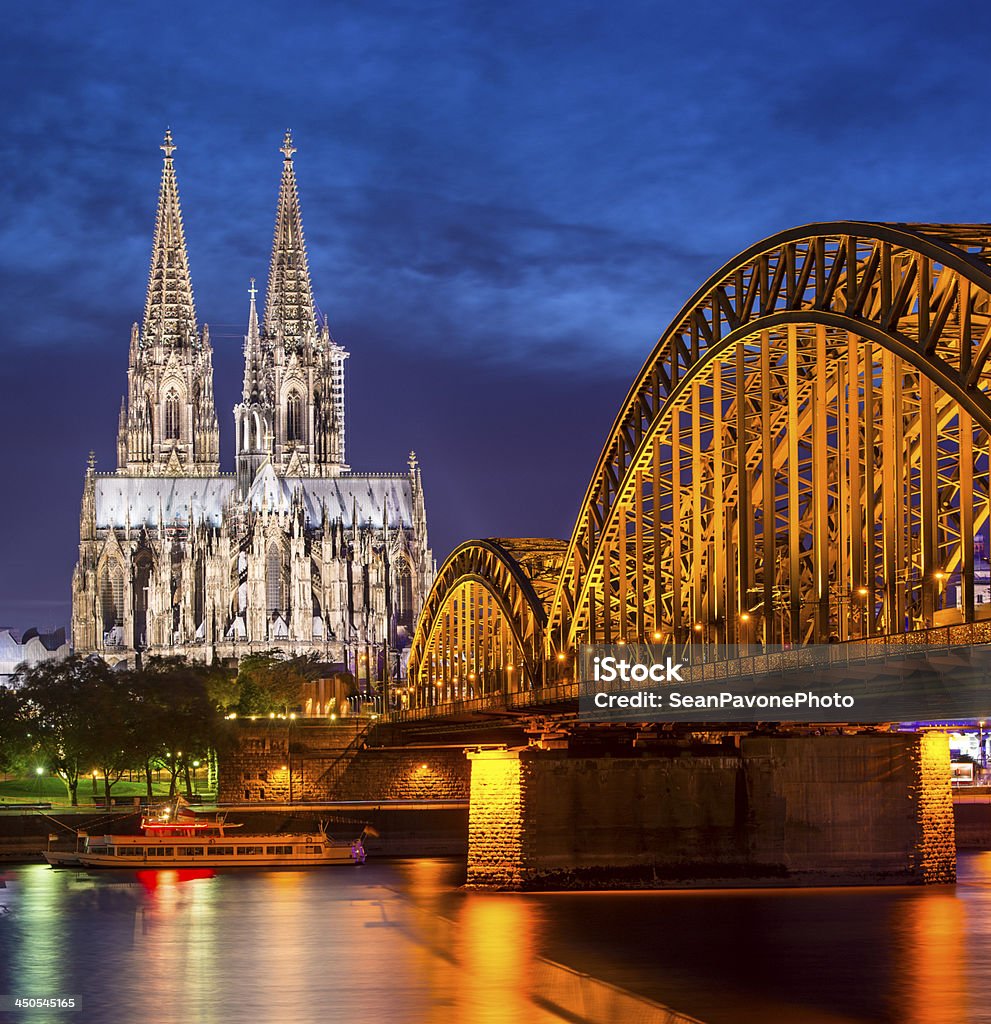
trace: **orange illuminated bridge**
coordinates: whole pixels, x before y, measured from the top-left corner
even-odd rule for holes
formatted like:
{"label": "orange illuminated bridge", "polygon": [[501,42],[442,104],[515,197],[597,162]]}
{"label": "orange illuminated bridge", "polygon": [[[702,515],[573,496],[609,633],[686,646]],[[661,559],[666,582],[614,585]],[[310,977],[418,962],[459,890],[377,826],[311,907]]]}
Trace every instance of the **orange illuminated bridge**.
{"label": "orange illuminated bridge", "polygon": [[850,641],[936,629],[949,642],[991,641],[991,604],[977,600],[988,583],[975,563],[975,544],[989,516],[989,443],[991,427],[991,225],[942,225],[836,222],[795,228],[755,244],[714,274],[690,297],[660,338],[631,387],[596,463],[570,540],[492,539],[462,543],[441,567],[416,629],[410,662],[411,712],[432,715],[469,704],[528,705],[575,692],[575,652],[580,643],[792,643]]}

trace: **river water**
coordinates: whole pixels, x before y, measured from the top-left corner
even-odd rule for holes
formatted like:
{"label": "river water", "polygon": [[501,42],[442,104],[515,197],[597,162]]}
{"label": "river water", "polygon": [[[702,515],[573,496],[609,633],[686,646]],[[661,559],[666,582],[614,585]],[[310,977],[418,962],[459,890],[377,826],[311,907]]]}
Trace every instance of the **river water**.
{"label": "river water", "polygon": [[[844,889],[679,891],[620,893],[502,894],[463,891],[464,864],[449,860],[410,860],[303,871],[143,871],[90,873],[29,865],[7,868],[0,894],[0,996],[81,996],[81,1011],[0,1011],[0,1020],[86,1024],[314,1024],[326,1022],[477,1022],[481,1024],[582,1020],[579,1006],[536,986],[554,961],[712,1024],[829,1024],[882,1021],[913,1024],[967,1024],[991,1019],[991,853],[961,855],[957,886]],[[640,1017],[624,1011],[624,1022],[660,1019],[646,1004]]]}

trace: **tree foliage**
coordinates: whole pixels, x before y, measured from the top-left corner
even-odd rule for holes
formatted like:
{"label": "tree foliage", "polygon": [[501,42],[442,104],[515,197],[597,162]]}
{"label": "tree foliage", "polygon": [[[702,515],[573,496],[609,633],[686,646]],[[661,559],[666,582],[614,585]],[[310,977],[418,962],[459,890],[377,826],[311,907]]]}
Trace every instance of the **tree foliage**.
{"label": "tree foliage", "polygon": [[0,686],[0,771],[17,771],[22,768],[32,749],[32,742],[28,736],[21,711],[21,703],[15,691]]}
{"label": "tree foliage", "polygon": [[247,656],[241,661],[237,678],[239,689],[238,713],[242,715],[278,713],[286,713],[299,708],[303,698],[303,686],[305,682],[317,678],[322,670],[319,657],[313,653],[287,658],[275,649]]}

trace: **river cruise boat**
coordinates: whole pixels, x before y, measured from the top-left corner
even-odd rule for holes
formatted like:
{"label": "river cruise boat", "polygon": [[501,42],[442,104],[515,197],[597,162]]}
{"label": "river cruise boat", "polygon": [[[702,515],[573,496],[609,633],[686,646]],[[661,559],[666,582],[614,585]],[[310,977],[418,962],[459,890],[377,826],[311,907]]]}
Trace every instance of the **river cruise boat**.
{"label": "river cruise boat", "polygon": [[89,868],[300,867],[334,864],[362,864],[365,859],[363,840],[367,829],[355,840],[338,840],[331,837],[322,822],[319,831],[302,834],[243,834],[239,824],[227,824],[224,816],[198,817],[185,806],[167,809],[159,816],[142,818],[142,835],[92,835],[80,831],[76,850],[70,855],[45,855],[52,866],[80,866]]}

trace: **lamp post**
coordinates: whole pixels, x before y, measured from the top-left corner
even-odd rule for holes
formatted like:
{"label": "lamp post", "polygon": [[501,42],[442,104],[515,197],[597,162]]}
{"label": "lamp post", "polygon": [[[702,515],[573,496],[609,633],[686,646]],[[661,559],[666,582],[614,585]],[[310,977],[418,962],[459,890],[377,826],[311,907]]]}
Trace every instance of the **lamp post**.
{"label": "lamp post", "polygon": [[860,600],[861,639],[866,639],[867,635],[867,623],[868,601],[870,594],[870,590],[865,586],[862,585],[856,588],[856,594]]}

